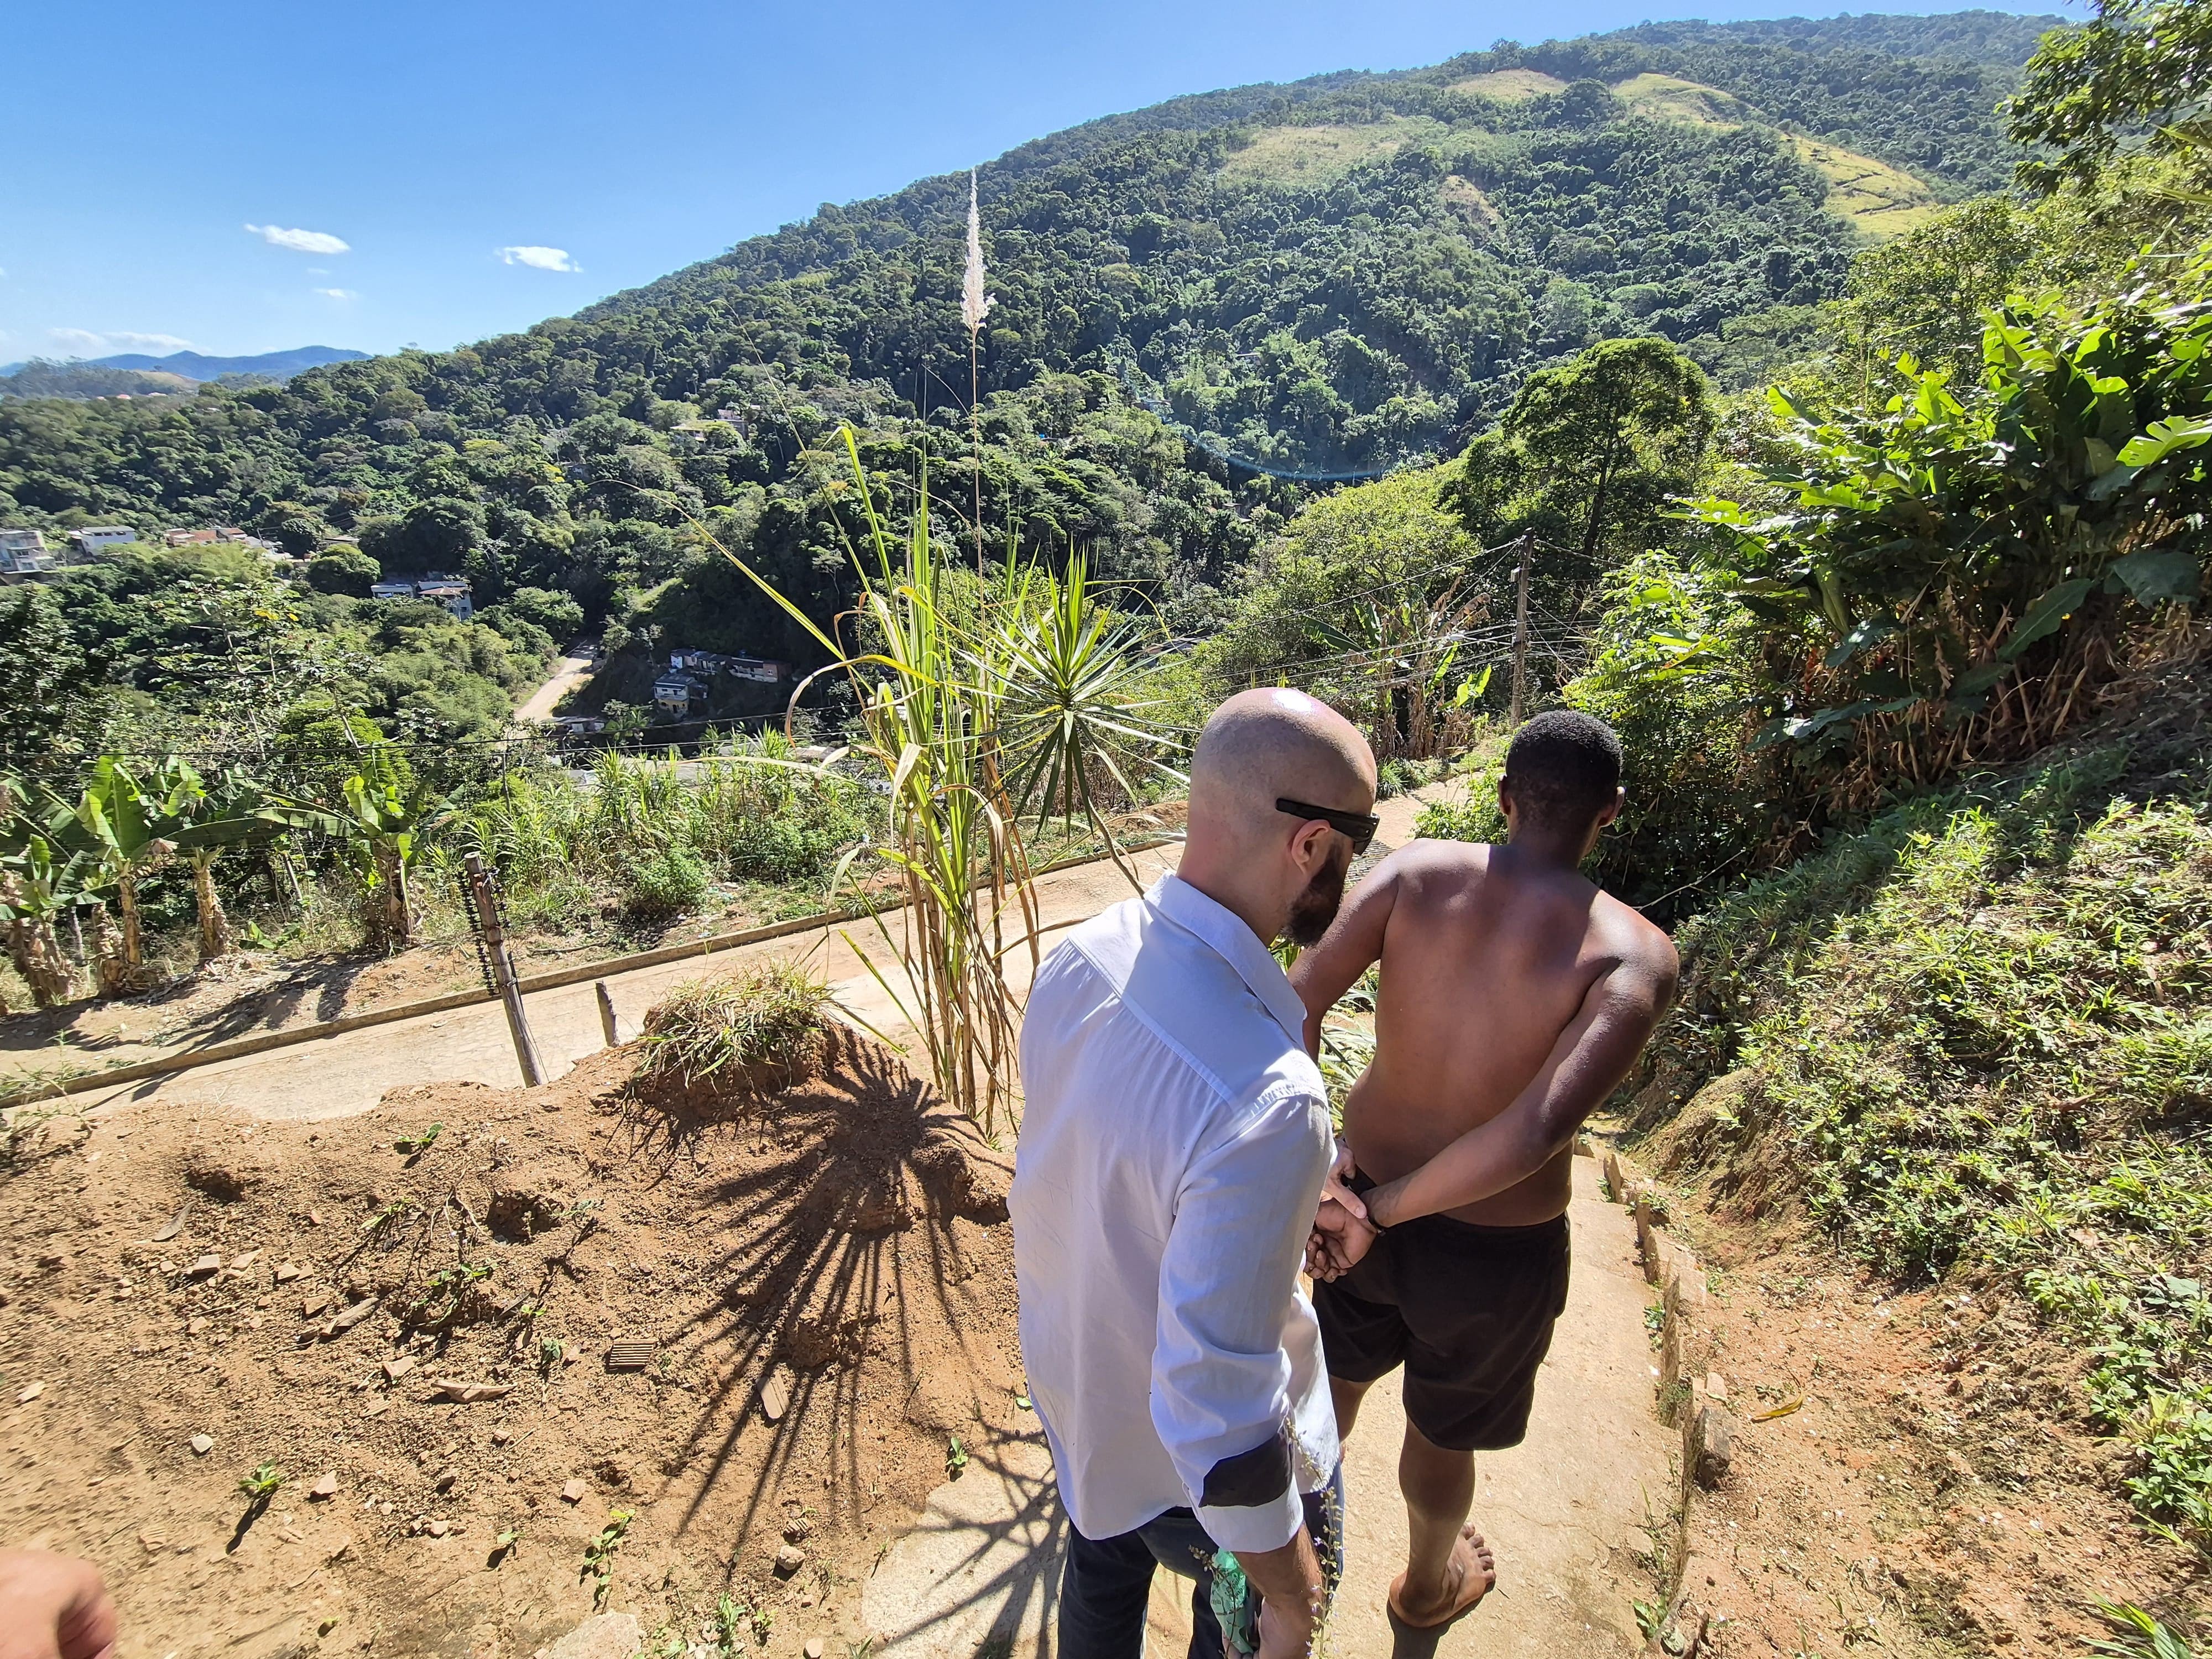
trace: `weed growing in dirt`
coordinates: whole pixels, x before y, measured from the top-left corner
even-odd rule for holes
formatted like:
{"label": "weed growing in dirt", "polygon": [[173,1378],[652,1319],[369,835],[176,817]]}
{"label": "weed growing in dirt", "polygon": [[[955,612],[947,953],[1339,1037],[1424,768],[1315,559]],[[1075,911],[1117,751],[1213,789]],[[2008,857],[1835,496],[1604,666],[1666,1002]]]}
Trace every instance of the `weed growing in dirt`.
{"label": "weed growing in dirt", "polygon": [[957,1436],[949,1437],[945,1468],[948,1479],[957,1480],[963,1474],[970,1461],[969,1455]]}
{"label": "weed growing in dirt", "polygon": [[603,1610],[611,1589],[614,1560],[618,1553],[635,1515],[631,1510],[616,1510],[610,1512],[608,1522],[585,1548],[582,1577],[594,1578],[593,1603],[594,1611]]}
{"label": "weed growing in dirt", "polygon": [[2193,1650],[2182,1638],[2141,1608],[2130,1604],[2116,1605],[2101,1600],[2095,1604],[2098,1611],[2115,1627],[2117,1637],[2090,1644],[2090,1652],[2109,1659],[2194,1659]]}
{"label": "weed growing in dirt", "polygon": [[494,1275],[495,1264],[464,1261],[438,1269],[429,1275],[422,1294],[408,1312],[410,1323],[433,1330],[451,1322],[461,1310],[471,1286]]}
{"label": "weed growing in dirt", "polygon": [[1972,787],[1908,803],[1783,874],[1754,884],[1683,930],[1689,994],[1653,1047],[1654,1094],[1680,1098],[1703,1079],[1740,1067],[1684,1115],[1676,1133],[1688,1155],[1725,1166],[1738,1186],[1795,1189],[1847,1248],[1894,1279],[1925,1283],[1966,1266],[2003,1273],[2053,1326],[2094,1356],[2086,1401],[2097,1425],[2136,1448],[2124,1488],[2154,1531],[2212,1552],[2212,1303],[2195,1270],[2212,1238],[2212,1155],[2196,1132],[2212,1108],[2212,824],[2203,794],[2138,800],[2118,791],[2127,754],[2108,749],[2027,772],[2007,786]]}
{"label": "weed growing in dirt", "polygon": [[264,1506],[271,1499],[288,1478],[287,1473],[272,1462],[264,1461],[238,1481],[238,1490],[251,1500]]}
{"label": "weed growing in dirt", "polygon": [[724,1659],[728,1659],[743,1645],[744,1625],[749,1613],[745,1605],[726,1591],[718,1595],[714,1607],[713,1623],[714,1643]]}
{"label": "weed growing in dirt", "polygon": [[362,1231],[372,1234],[380,1233],[409,1212],[414,1206],[410,1200],[396,1200],[386,1204],[368,1216],[362,1224]]}
{"label": "weed growing in dirt", "polygon": [[400,1137],[394,1141],[394,1150],[406,1155],[418,1155],[428,1150],[435,1143],[444,1128],[442,1122],[434,1121],[417,1134]]}
{"label": "weed growing in dirt", "polygon": [[665,1083],[684,1090],[713,1080],[728,1092],[744,1094],[774,1089],[803,1074],[818,1058],[827,986],[797,964],[780,963],[743,970],[724,978],[689,981],[678,986],[649,1013],[641,1042],[642,1055],[635,1077],[647,1086]]}

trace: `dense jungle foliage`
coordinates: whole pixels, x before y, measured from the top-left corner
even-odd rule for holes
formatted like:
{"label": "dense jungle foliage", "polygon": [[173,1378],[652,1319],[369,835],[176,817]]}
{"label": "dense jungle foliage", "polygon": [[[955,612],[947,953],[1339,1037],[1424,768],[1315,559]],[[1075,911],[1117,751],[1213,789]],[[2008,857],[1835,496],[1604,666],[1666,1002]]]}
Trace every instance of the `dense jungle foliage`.
{"label": "dense jungle foliage", "polygon": [[[853,596],[842,478],[825,448],[841,422],[859,427],[872,467],[909,478],[927,452],[950,530],[978,495],[992,549],[1079,550],[1186,634],[1210,626],[1257,551],[1313,492],[1297,475],[1358,473],[1457,450],[1503,413],[1528,375],[1617,334],[1672,342],[1735,384],[1804,336],[1814,307],[1843,293],[1866,226],[1884,233],[2004,178],[2006,144],[1996,108],[2046,21],[1971,12],[1942,18],[1661,26],[1528,48],[1508,45],[1403,75],[1340,75],[1185,99],[1025,144],[980,173],[994,307],[980,339],[984,407],[969,428],[957,300],[965,179],[927,179],[893,197],[836,208],[573,317],[445,353],[413,352],[306,373],[283,386],[151,399],[0,403],[0,523],[43,528],[236,522],[305,554],[353,537],[317,563],[317,586],[356,597],[376,574],[465,574],[483,608],[522,588],[564,592],[634,651],[596,695],[637,700],[647,648],[679,644],[818,663],[815,645],[714,550],[735,551],[824,622]],[[495,732],[501,676],[477,672],[466,695],[413,696],[438,647],[362,707],[390,728],[463,738]],[[95,661],[111,647],[96,619],[99,584],[72,576],[52,587],[75,650]],[[295,606],[337,678],[360,639],[343,607]],[[179,743],[234,728],[179,695],[168,708]],[[259,608],[252,583],[202,574],[229,608]],[[1,626],[26,635],[58,621],[21,615]],[[97,708],[70,716],[80,729],[115,718]]]}

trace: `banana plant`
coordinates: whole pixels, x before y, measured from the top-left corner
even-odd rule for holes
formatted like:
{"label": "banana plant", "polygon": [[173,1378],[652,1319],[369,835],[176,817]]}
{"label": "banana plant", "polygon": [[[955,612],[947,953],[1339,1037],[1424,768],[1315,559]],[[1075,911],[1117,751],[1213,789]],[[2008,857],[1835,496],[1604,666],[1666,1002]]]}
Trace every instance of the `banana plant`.
{"label": "banana plant", "polygon": [[425,817],[422,804],[410,801],[391,780],[373,782],[356,773],[343,786],[343,808],[323,815],[349,852],[362,878],[366,942],[370,949],[388,953],[410,945],[414,920],[408,880]]}
{"label": "banana plant", "polygon": [[52,843],[19,816],[0,830],[0,921],[5,921],[10,958],[40,1008],[50,1008],[67,1000],[73,988],[74,970],[59,947],[54,923],[79,901],[86,872],[82,860],[58,854]]}
{"label": "banana plant", "polygon": [[187,828],[189,804],[204,790],[197,772],[173,757],[159,762],[145,775],[119,756],[102,756],[74,804],[50,795],[46,827],[56,845],[91,860],[97,872],[96,885],[113,885],[120,925],[119,956],[102,968],[103,989],[122,993],[142,987],[147,976],[143,933],[137,902],[138,883],[165,863],[176,849],[172,837]]}
{"label": "banana plant", "polygon": [[201,963],[211,962],[235,949],[234,938],[213,877],[214,860],[226,848],[270,845],[295,827],[283,805],[244,773],[229,768],[215,779],[182,794],[178,800],[183,822],[171,838],[173,847],[191,863],[194,878],[198,956]]}

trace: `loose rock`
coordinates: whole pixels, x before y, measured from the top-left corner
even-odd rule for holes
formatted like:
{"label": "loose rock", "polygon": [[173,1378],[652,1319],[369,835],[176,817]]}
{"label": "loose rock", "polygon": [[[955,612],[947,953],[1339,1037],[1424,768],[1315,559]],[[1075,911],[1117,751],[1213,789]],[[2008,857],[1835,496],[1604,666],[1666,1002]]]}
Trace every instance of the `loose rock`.
{"label": "loose rock", "polygon": [[31,1383],[18,1392],[15,1397],[17,1404],[27,1404],[40,1398],[43,1393],[46,1386],[43,1382]]}
{"label": "loose rock", "polygon": [[793,1546],[787,1544],[778,1549],[774,1560],[775,1571],[781,1577],[789,1577],[804,1567],[806,1559],[804,1553]]}
{"label": "loose rock", "polygon": [[200,1279],[210,1277],[221,1270],[222,1263],[220,1255],[210,1253],[198,1259],[186,1270],[187,1277]]}
{"label": "loose rock", "polygon": [[602,1613],[588,1619],[541,1651],[536,1659],[629,1659],[644,1645],[645,1632],[633,1613]]}
{"label": "loose rock", "polygon": [[214,1443],[212,1437],[204,1433],[192,1436],[187,1444],[195,1455],[204,1456],[211,1450]]}
{"label": "loose rock", "polygon": [[325,1500],[335,1497],[339,1490],[338,1479],[334,1470],[325,1472],[307,1490],[309,1499]]}
{"label": "loose rock", "polygon": [[573,1504],[580,1503],[589,1492],[586,1483],[580,1479],[573,1478],[562,1487],[559,1495],[562,1501]]}

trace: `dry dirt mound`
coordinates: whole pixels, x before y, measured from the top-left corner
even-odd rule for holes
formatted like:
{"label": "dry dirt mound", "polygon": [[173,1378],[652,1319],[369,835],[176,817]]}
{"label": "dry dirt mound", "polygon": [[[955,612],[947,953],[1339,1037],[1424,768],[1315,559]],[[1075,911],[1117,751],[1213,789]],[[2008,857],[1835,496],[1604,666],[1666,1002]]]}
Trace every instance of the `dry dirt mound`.
{"label": "dry dirt mound", "polygon": [[[840,1581],[861,1577],[963,1449],[1024,1428],[1004,1194],[1008,1164],[880,1046],[837,1030],[815,1076],[741,1111],[665,1113],[632,1095],[630,1051],[611,1050],[538,1091],[446,1084],[395,1092],[369,1115],[312,1126],[130,1111],[26,1154],[0,1187],[0,1238],[13,1258],[0,1281],[0,1420],[10,1474],[0,1504],[7,1535],[91,1553],[107,1570],[125,1609],[127,1653],[528,1655],[591,1611],[599,1582],[586,1552],[622,1510],[635,1511],[612,1557],[607,1601],[696,1645],[720,1594],[742,1603],[743,1647],[787,1651],[850,1622]],[[289,1477],[258,1511],[237,1483],[264,1462]]]}

